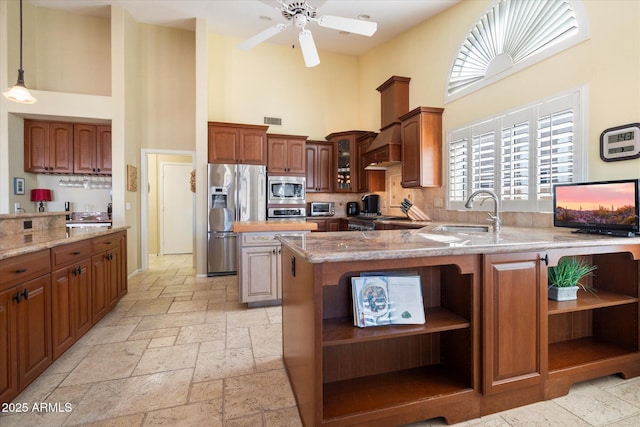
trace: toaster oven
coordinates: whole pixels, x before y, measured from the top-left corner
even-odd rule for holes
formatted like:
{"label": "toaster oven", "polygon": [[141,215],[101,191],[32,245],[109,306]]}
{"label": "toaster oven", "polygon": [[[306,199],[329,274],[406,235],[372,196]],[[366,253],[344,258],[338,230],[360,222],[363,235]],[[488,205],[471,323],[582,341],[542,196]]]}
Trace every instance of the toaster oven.
{"label": "toaster oven", "polygon": [[334,202],[308,202],[308,215],[312,217],[333,216],[335,215],[335,207]]}

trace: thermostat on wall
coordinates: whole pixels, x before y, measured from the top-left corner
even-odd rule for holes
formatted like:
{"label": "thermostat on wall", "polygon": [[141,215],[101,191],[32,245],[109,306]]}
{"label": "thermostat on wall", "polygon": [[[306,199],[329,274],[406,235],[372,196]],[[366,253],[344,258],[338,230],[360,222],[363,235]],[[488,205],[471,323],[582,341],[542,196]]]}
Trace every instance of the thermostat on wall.
{"label": "thermostat on wall", "polygon": [[607,129],[600,134],[600,156],[603,161],[615,161],[632,159],[640,157],[640,123],[633,123]]}

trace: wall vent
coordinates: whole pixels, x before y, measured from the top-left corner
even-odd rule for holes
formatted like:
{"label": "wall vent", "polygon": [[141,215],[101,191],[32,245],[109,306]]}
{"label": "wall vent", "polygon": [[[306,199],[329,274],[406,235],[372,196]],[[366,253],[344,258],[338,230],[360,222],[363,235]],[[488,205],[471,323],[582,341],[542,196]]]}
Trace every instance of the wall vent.
{"label": "wall vent", "polygon": [[264,117],[264,124],[271,125],[282,125],[282,120],[281,118],[269,117]]}

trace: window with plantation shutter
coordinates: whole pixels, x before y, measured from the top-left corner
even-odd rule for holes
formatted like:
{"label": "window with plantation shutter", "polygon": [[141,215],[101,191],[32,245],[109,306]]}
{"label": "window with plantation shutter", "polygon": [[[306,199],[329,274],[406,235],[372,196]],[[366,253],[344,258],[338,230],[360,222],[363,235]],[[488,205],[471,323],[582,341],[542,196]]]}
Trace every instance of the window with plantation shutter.
{"label": "window with plantation shutter", "polygon": [[493,4],[467,34],[461,45],[451,67],[446,96],[446,101],[450,101],[479,89],[547,58],[588,38],[588,21],[581,1],[563,0],[497,0]]}
{"label": "window with plantation shutter", "polygon": [[449,186],[448,190],[449,194],[449,200],[458,201],[464,201],[464,199],[468,189],[468,144],[467,139],[463,138],[452,141],[449,145],[449,153],[448,178]]}
{"label": "window with plantation shutter", "polygon": [[472,191],[481,189],[490,190],[495,190],[495,133],[491,131],[478,135],[473,135],[471,147],[472,157],[471,171],[472,175]]}
{"label": "window with plantation shutter", "polygon": [[552,186],[557,183],[576,182],[583,180],[586,161],[583,148],[583,126],[581,101],[587,88],[581,89],[547,99],[453,131],[448,132],[448,160],[447,164],[448,205],[449,209],[463,209],[465,201],[473,191],[481,189],[492,190],[499,196],[504,210],[526,212],[551,212]]}

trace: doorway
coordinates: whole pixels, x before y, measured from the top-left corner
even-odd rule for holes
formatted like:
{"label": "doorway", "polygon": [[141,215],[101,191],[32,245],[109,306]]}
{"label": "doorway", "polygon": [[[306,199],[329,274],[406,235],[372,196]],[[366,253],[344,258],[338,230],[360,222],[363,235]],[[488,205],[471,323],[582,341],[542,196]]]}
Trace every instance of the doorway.
{"label": "doorway", "polygon": [[[160,218],[161,195],[162,193],[161,164],[183,164],[182,169],[190,168],[189,173],[195,169],[195,153],[191,151],[141,149],[141,214],[140,229],[141,271],[148,270],[149,256],[157,256],[163,253],[161,233],[162,222]],[[180,190],[179,194],[186,198],[180,203],[173,203],[176,198],[168,191],[164,198],[168,200],[168,204],[181,205],[180,218],[189,218],[180,224],[184,225],[177,230],[184,239],[190,240],[190,252],[194,258],[195,229],[194,231],[195,215],[194,209],[195,203],[195,195],[190,191],[188,178],[187,184],[181,187],[187,191]]]}

